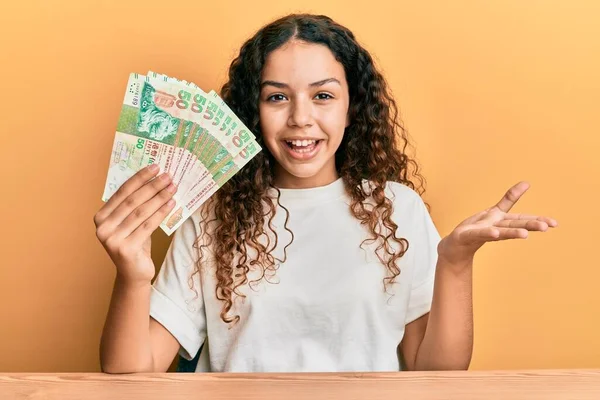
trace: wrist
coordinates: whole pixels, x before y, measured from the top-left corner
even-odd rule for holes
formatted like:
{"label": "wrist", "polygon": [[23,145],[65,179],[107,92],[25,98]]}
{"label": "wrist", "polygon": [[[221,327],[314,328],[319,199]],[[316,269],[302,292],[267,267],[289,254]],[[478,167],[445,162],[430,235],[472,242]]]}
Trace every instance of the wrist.
{"label": "wrist", "polygon": [[477,248],[472,248],[465,246],[459,245],[450,237],[445,237],[439,242],[437,247],[438,259],[444,263],[458,268],[470,266],[472,265]]}
{"label": "wrist", "polygon": [[442,252],[438,252],[437,271],[442,274],[448,274],[458,278],[468,279],[472,276],[474,255],[468,256],[450,256]]}
{"label": "wrist", "polygon": [[138,278],[134,278],[124,275],[117,273],[115,280],[115,285],[128,290],[149,289],[152,284],[151,280]]}

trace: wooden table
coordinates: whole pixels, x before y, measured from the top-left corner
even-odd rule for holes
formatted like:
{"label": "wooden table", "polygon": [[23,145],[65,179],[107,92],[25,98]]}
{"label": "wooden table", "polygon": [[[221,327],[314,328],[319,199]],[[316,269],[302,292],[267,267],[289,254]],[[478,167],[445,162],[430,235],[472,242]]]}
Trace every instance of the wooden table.
{"label": "wooden table", "polygon": [[497,400],[520,399],[557,399],[600,400],[600,370],[525,370],[521,371],[460,371],[438,372],[362,373],[313,373],[275,374],[171,373],[110,375],[99,373],[0,373],[0,400],[35,399],[64,400],[99,399],[119,400],[151,399],[223,399],[286,400],[305,399],[309,400],[326,399],[383,399],[387,400],[454,399],[466,400],[475,399]]}

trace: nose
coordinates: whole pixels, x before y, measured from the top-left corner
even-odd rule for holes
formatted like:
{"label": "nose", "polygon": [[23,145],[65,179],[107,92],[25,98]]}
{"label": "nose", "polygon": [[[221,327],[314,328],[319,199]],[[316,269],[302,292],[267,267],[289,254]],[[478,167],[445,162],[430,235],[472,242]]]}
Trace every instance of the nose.
{"label": "nose", "polygon": [[291,127],[297,127],[301,128],[308,127],[312,126],[313,122],[312,109],[312,104],[309,99],[299,98],[295,98],[292,102],[290,109],[290,113],[288,121],[288,125]]}

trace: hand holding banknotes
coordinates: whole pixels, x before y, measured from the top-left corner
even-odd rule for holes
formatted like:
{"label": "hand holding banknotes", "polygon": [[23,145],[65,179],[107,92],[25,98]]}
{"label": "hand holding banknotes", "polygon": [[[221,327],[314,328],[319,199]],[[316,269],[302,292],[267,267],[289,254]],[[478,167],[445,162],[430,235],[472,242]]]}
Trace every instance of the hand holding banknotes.
{"label": "hand holding banknotes", "polygon": [[108,253],[117,268],[117,274],[120,279],[129,283],[149,283],[155,275],[155,269],[151,256],[151,235],[173,208],[175,203],[172,199],[177,190],[170,176],[166,173],[157,176],[159,170],[158,165],[154,164],[141,170],[125,182],[103,206],[94,217],[97,237]]}
{"label": "hand holding banknotes", "polygon": [[169,236],[225,183],[261,150],[252,133],[214,91],[207,93],[195,84],[150,71],[146,76],[130,73],[118,121],[102,200],[106,203],[94,217],[97,236],[117,267],[117,275],[122,281],[130,283],[149,283],[154,276],[155,268],[151,258],[151,234],[159,227]]}

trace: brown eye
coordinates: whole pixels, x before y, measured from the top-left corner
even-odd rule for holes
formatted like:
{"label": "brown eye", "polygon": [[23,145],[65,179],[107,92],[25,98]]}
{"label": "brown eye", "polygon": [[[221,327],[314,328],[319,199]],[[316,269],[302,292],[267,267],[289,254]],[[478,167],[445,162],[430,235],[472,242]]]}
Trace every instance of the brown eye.
{"label": "brown eye", "polygon": [[327,93],[320,93],[315,96],[315,98],[318,100],[323,100],[334,99],[332,98],[334,97]]}
{"label": "brown eye", "polygon": [[284,95],[280,94],[276,94],[269,96],[267,99],[267,101],[272,102],[277,102],[282,101],[286,99]]}

